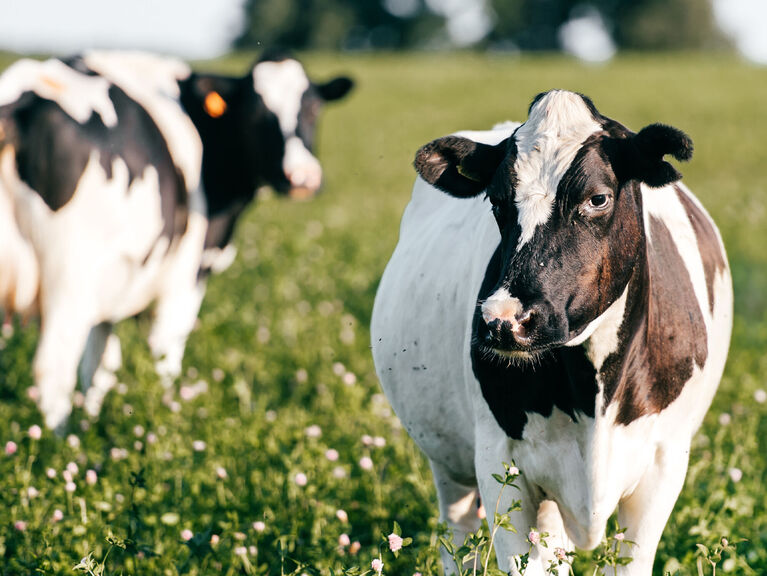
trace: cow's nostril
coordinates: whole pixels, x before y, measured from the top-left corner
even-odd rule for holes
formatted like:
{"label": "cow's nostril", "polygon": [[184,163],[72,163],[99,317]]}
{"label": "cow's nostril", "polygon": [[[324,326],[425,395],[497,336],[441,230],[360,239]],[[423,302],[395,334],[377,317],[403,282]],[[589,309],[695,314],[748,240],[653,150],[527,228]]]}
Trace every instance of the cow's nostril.
{"label": "cow's nostril", "polygon": [[531,339],[531,335],[534,323],[534,312],[531,310],[527,310],[517,315],[513,323],[512,334],[515,340],[520,344],[524,345],[529,343]]}
{"label": "cow's nostril", "polygon": [[531,310],[527,310],[515,316],[516,321],[521,327],[531,322],[534,312]]}

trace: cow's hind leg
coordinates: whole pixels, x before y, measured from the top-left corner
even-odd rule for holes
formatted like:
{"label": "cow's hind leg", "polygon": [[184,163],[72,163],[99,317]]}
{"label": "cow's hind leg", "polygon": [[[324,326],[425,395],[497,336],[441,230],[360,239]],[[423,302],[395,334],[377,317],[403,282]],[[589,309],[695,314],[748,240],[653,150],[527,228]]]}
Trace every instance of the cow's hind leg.
{"label": "cow's hind leg", "polygon": [[187,339],[193,328],[196,321],[205,290],[205,282],[201,280],[184,286],[172,282],[169,287],[158,299],[153,323],[149,338],[149,345],[155,360],[155,367],[164,387],[170,387],[181,372],[183,356]]}
{"label": "cow's hind leg", "polygon": [[[445,522],[452,532],[454,545],[456,549],[462,545],[467,534],[474,532],[480,527],[480,520],[477,513],[477,490],[476,486],[465,485],[455,481],[435,463],[431,461],[431,467],[438,496],[441,522]],[[440,550],[445,574],[453,574],[457,572],[456,562],[461,560],[454,559],[444,547]]]}
{"label": "cow's hind leg", "polygon": [[84,354],[80,363],[80,378],[85,398],[84,408],[91,417],[97,417],[106,395],[117,384],[117,377],[115,373],[122,365],[122,360],[119,337],[111,333],[112,323],[104,322],[93,327],[89,334]]}
{"label": "cow's hind leg", "polygon": [[627,528],[625,538],[635,543],[633,546],[624,545],[622,555],[632,557],[632,561],[627,565],[619,568],[618,572],[619,576],[651,576],[657,546],[665,526],[683,485],[688,463],[688,451],[682,447],[674,450],[659,449],[652,468],[646,472],[632,494],[620,502],[618,517],[620,525]]}
{"label": "cow's hind leg", "polygon": [[91,326],[90,322],[76,302],[62,302],[57,305],[49,303],[43,307],[40,338],[34,360],[34,375],[40,393],[39,406],[48,427],[62,433],[72,409],[72,396],[77,380],[77,369]]}

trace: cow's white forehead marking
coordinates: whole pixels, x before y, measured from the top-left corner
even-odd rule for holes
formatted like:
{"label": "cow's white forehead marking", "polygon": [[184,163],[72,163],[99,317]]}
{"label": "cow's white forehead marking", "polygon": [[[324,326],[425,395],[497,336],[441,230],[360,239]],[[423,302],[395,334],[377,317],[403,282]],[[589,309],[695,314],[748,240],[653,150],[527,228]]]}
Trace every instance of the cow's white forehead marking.
{"label": "cow's white forehead marking", "polygon": [[258,63],[253,70],[254,89],[262,98],[265,104],[277,117],[284,136],[289,136],[295,133],[301,104],[302,95],[311,85],[302,66],[297,60],[288,59],[280,62],[269,61]]}
{"label": "cow's white forehead marking", "polygon": [[548,93],[533,106],[528,119],[516,132],[517,157],[515,164],[517,183],[515,200],[521,232],[517,251],[532,238],[536,227],[546,222],[551,214],[559,182],[571,164],[583,142],[588,136],[602,129],[601,125],[597,122],[581,96],[568,91],[553,91]]}
{"label": "cow's white forehead marking", "polygon": [[109,96],[109,83],[103,78],[87,76],[74,70],[60,61],[53,59],[42,62],[24,59],[15,63],[4,72],[0,86],[0,106],[17,100],[25,91],[32,91],[41,97],[56,102],[68,115],[81,124],[86,123],[94,111],[99,115],[106,126],[111,127],[117,125],[117,116],[112,102]]}

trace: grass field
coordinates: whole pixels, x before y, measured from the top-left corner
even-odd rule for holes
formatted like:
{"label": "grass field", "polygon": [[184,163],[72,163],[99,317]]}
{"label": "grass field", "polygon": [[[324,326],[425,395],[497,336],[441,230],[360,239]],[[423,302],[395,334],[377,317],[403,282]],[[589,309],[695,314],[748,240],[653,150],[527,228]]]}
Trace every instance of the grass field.
{"label": "grass field", "polygon": [[[15,442],[17,453],[0,455],[0,574],[72,574],[74,565],[90,553],[106,574],[227,574],[334,573],[357,564],[366,570],[395,521],[414,542],[397,559],[384,552],[385,574],[437,574],[436,500],[427,463],[397,421],[380,391],[367,346],[370,312],[378,280],[397,240],[399,220],[415,176],[410,164],[416,149],[426,141],[461,128],[486,128],[503,119],[523,119],[535,93],[558,86],[590,95],[601,111],[635,129],[659,120],[685,129],[696,143],[695,157],[683,170],[686,180],[718,222],[728,249],[736,292],[735,328],[728,365],[719,393],[694,443],[687,482],[662,538],[655,573],[697,575],[697,544],[714,545],[723,536],[739,543],[736,555],[722,558],[716,573],[767,575],[767,405],[764,401],[767,337],[767,72],[726,57],[690,55],[625,56],[603,67],[587,67],[565,58],[426,54],[420,55],[305,56],[307,67],[316,79],[346,71],[359,83],[350,100],[327,109],[320,127],[319,153],[326,175],[325,192],[311,203],[293,203],[267,195],[254,205],[237,230],[238,259],[228,271],[212,279],[184,361],[185,375],[171,395],[160,388],[146,343],[148,317],[120,324],[124,363],[118,389],[108,397],[100,419],[92,423],[76,408],[69,437],[61,439],[46,431],[38,441],[27,430],[42,421],[28,394],[37,326],[20,326],[0,339],[0,444]],[[202,65],[232,72],[245,71],[250,54]],[[592,574],[591,554],[582,552],[575,564],[578,572]],[[63,472],[69,464],[76,489],[68,493]],[[344,533],[352,544],[338,545]]]}

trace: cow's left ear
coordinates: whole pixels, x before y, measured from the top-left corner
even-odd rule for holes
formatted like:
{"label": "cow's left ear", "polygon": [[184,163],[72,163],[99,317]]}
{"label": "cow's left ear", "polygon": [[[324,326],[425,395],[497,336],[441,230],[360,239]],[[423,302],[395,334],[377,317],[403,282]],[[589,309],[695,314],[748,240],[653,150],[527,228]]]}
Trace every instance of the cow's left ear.
{"label": "cow's left ear", "polygon": [[429,183],[452,196],[461,197],[471,197],[477,195],[487,188],[501,162],[506,157],[508,138],[494,146],[481,143],[459,136],[448,136],[433,141],[419,149],[415,157],[414,166],[421,177]]}
{"label": "cow's left ear", "polygon": [[323,100],[327,101],[331,101],[339,99],[347,95],[348,92],[353,88],[354,84],[353,80],[351,78],[344,76],[340,76],[324,83],[316,85],[316,89]]}
{"label": "cow's left ear", "polygon": [[663,159],[665,155],[670,155],[679,161],[687,161],[692,157],[693,149],[693,143],[689,136],[676,128],[662,124],[653,124],[643,128],[640,132],[624,141],[629,148],[628,154],[622,154],[621,162],[626,179],[637,179],[652,187],[661,187],[681,179],[683,175],[669,163]]}

